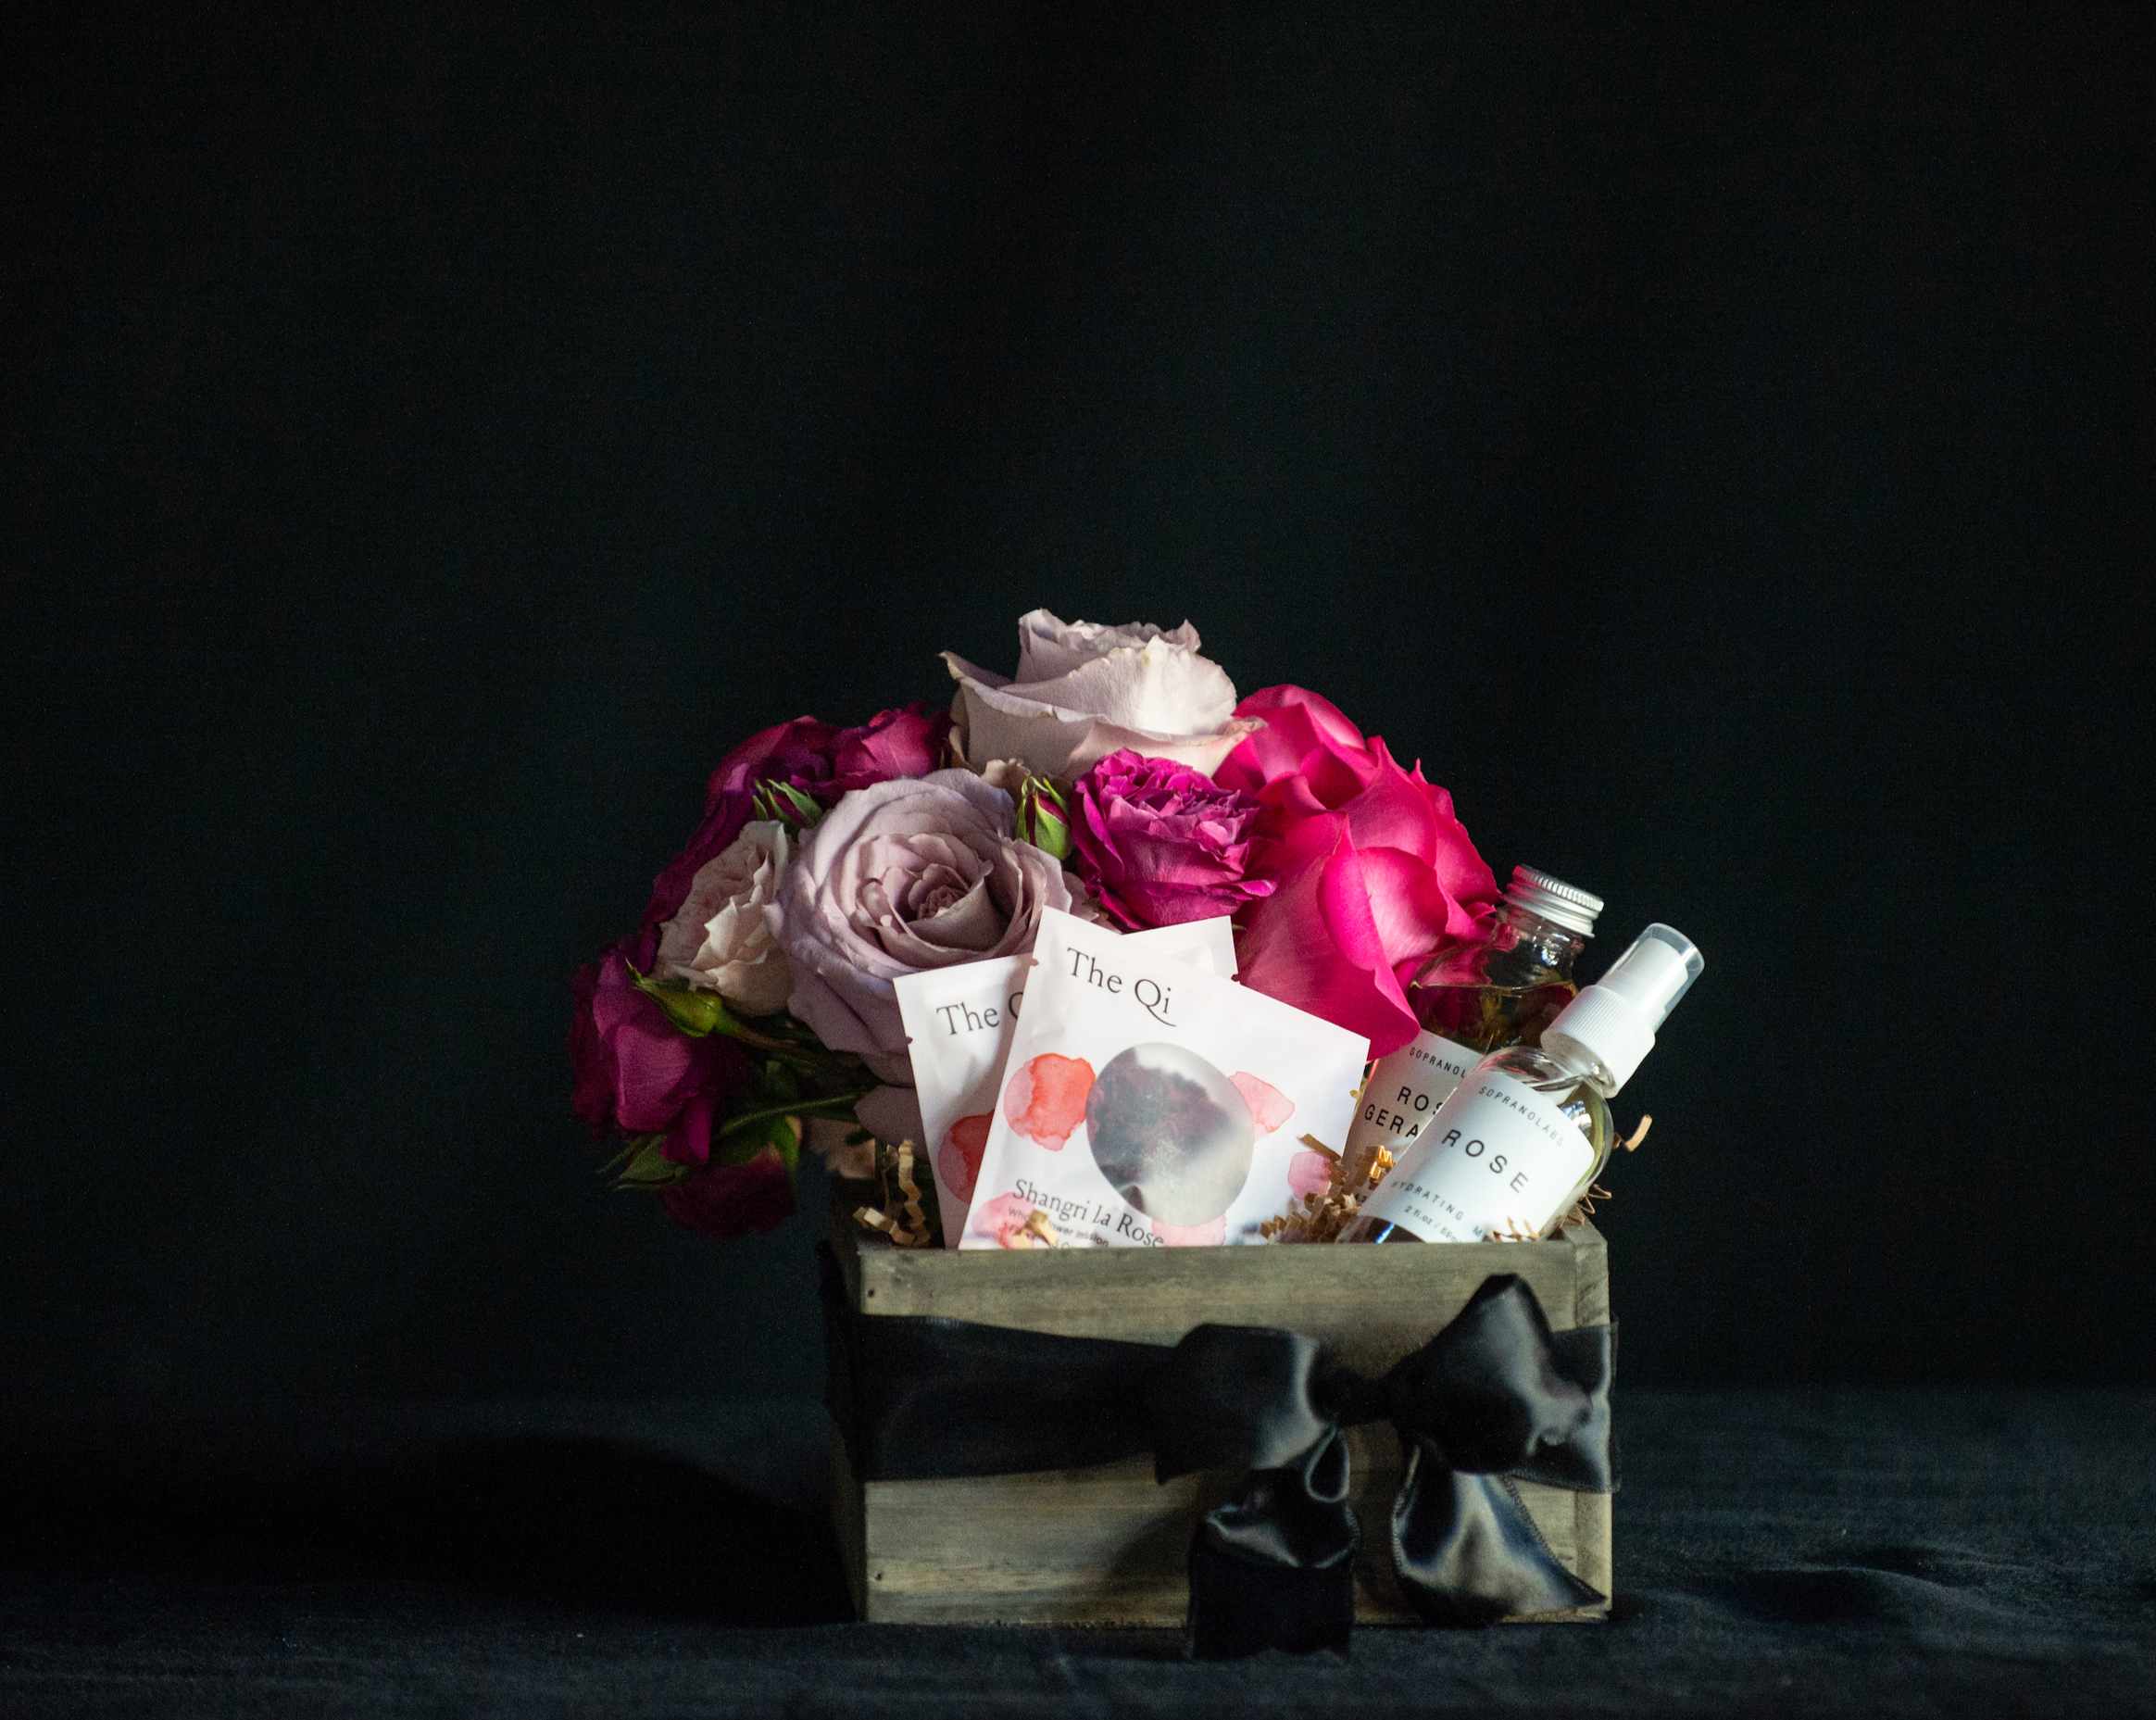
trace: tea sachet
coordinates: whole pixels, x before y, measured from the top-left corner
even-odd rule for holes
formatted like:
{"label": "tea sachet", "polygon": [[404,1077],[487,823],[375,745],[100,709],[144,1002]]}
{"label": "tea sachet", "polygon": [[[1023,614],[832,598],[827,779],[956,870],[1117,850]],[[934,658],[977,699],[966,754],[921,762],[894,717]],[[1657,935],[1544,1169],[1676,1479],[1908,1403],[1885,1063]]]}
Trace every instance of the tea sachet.
{"label": "tea sachet", "polygon": [[1336,1150],[1345,1141],[1369,1048],[1366,1038],[1174,958],[1139,936],[1122,937],[1052,910],[1043,913],[1023,1012],[1012,1039],[959,1247],[1155,1247],[1261,1242],[1260,1224],[1285,1211],[1298,1185],[1322,1186],[1327,1160],[1305,1136]]}
{"label": "tea sachet", "polygon": [[[971,1199],[1009,1048],[1016,1031],[1033,964],[1031,956],[1009,956],[899,976],[893,986],[907,1034],[924,1136],[921,1145],[934,1177],[946,1246],[957,1248]],[[1236,973],[1231,922],[1223,916],[1127,935],[1100,929],[1111,940],[1189,963],[1227,979]]]}

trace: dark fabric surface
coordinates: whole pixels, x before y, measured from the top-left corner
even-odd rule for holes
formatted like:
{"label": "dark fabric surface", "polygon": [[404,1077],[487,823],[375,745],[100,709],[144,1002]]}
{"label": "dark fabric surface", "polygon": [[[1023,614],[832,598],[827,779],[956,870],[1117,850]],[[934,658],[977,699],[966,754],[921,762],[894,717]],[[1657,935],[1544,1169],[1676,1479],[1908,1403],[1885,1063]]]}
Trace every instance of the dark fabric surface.
{"label": "dark fabric surface", "polygon": [[1616,1616],[1610,1626],[1359,1631],[1351,1655],[1188,1665],[1171,1633],[874,1628],[850,1623],[821,1505],[824,1421],[810,1405],[518,1403],[95,1426],[17,1416],[6,1437],[0,1496],[0,1713],[929,1714],[1297,1711],[1667,1714],[1698,1713],[2104,1714],[2156,1712],[2156,1527],[2151,1525],[2154,1394],[1619,1393],[1626,1484],[1618,1500]]}

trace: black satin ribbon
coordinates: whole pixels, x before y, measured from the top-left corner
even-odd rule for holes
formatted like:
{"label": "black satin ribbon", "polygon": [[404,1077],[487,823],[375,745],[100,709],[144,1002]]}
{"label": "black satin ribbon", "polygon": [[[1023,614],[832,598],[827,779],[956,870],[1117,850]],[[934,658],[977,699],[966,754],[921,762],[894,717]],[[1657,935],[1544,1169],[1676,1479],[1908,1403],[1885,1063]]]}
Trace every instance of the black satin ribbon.
{"label": "black satin ribbon", "polygon": [[1202,1325],[1173,1347],[1038,1334],[935,1317],[859,1315],[826,1248],[822,1251],[830,1404],[855,1475],[864,1480],[990,1475],[1100,1464],[1150,1450],[1159,1481],[1206,1468],[1248,1471],[1241,1495],[1200,1519],[1190,1553],[1189,1651],[1197,1658],[1228,1658],[1272,1649],[1347,1649],[1353,1623],[1353,1567],[1361,1530],[1350,1505],[1347,1427],[1389,1419],[1408,1457],[1391,1520],[1391,1557],[1408,1603],[1428,1623],[1463,1626],[1600,1603],[1605,1598],[1558,1563],[1525,1510],[1514,1483],[1524,1479],[1577,1491],[1613,1492],[1616,1480],[1608,1398],[1615,1351],[1610,1325],[1553,1333],[1530,1287],[1514,1274],[1487,1277],[1460,1315],[1378,1380],[1327,1364],[1314,1339],[1273,1328]]}

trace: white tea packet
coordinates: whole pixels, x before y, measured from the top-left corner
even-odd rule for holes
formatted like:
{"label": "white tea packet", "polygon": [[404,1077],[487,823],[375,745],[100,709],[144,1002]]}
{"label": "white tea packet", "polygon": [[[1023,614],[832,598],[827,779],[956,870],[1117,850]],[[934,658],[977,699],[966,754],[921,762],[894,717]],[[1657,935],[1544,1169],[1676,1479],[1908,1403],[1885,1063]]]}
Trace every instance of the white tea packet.
{"label": "white tea packet", "polygon": [[1325,1157],[1304,1144],[1304,1135],[1335,1148],[1345,1141],[1369,1048],[1365,1037],[1053,910],[1043,914],[1024,1012],[1012,1039],[960,1248],[1189,1246],[1261,1242],[1261,1223],[1286,1211],[1294,1194],[1322,1182]]}
{"label": "white tea packet", "polygon": [[[907,1035],[925,1139],[921,1143],[934,1179],[946,1247],[956,1248],[966,1219],[1009,1044],[1016,1030],[1033,959],[1013,955],[896,977],[894,989]],[[1222,917],[1120,935],[1101,927],[1103,936],[1195,964],[1226,979],[1236,973],[1231,921]]]}

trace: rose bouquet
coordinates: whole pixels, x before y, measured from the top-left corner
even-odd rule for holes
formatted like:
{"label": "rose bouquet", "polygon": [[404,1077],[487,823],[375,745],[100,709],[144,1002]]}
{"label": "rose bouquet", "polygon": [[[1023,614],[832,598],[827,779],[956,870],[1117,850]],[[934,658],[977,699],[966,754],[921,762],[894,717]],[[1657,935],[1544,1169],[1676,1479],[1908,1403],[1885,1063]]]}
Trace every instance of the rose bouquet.
{"label": "rose bouquet", "polygon": [[679,1223],[715,1238],[771,1229],[789,1214],[801,1145],[856,1173],[873,1161],[873,1142],[920,1142],[922,1127],[895,982],[909,974],[1031,951],[1045,910],[1061,910],[1125,932],[1234,915],[1242,984],[1367,1037],[1373,1057],[1398,1048],[1419,1031],[1403,984],[1441,942],[1486,935],[1497,889],[1446,794],[1311,691],[1279,685],[1242,698],[1191,629],[1066,623],[1038,609],[1022,619],[1017,672],[1008,678],[945,654],[958,693],[947,713],[912,705],[846,729],[803,716],[754,735],[727,756],[710,779],[702,820],[682,853],[658,874],[637,930],[577,973],[571,1035],[575,1114],[599,1136],[620,1138],[611,1167],[621,1186],[653,1189]]}

